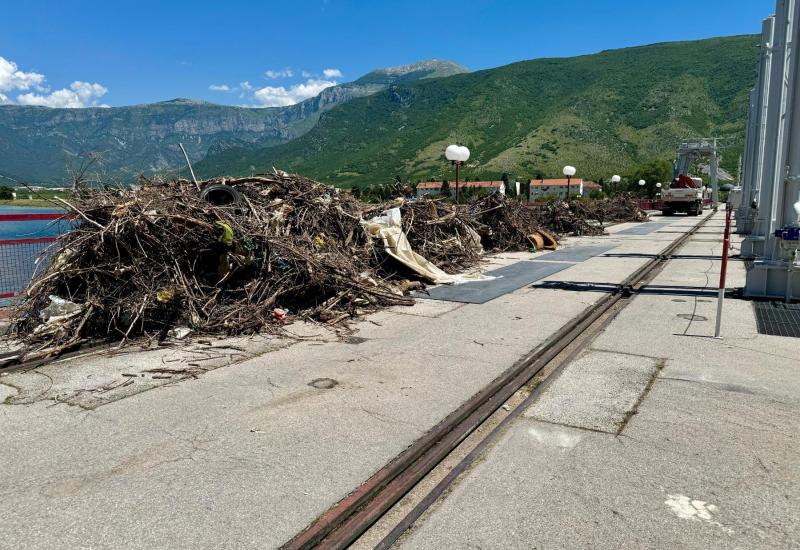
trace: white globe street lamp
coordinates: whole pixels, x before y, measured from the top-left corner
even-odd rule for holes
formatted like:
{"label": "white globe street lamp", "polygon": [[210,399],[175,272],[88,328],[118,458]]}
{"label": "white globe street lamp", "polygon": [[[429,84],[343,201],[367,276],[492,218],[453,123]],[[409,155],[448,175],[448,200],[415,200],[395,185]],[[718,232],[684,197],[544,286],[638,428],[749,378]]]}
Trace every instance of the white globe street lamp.
{"label": "white globe street lamp", "polygon": [[459,189],[459,168],[469,159],[470,153],[469,149],[466,147],[453,144],[446,148],[445,153],[446,158],[455,166],[456,174],[456,202],[459,203],[460,196]]}
{"label": "white globe street lamp", "polygon": [[568,165],[563,168],[563,173],[567,178],[567,192],[566,199],[568,202],[570,195],[571,179],[576,173],[576,168],[572,166]]}
{"label": "white globe street lamp", "polygon": [[460,151],[459,153],[460,147],[454,144],[448,146],[445,151],[445,155],[447,159],[451,161],[455,161],[459,159]]}
{"label": "white globe street lamp", "polygon": [[661,182],[657,182],[656,184],[657,192],[657,196],[660,197],[660,191],[662,187],[662,183]]}

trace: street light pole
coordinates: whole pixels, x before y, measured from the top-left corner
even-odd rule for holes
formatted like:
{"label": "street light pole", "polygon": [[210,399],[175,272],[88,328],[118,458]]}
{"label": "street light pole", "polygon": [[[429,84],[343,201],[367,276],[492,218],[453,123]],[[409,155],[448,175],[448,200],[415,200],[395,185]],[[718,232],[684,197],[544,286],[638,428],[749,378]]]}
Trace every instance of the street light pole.
{"label": "street light pole", "polygon": [[618,185],[621,180],[621,176],[614,174],[611,179],[612,185],[612,190],[615,196],[617,193],[618,189]]}
{"label": "street light pole", "polygon": [[460,203],[460,195],[459,182],[460,168],[468,159],[470,155],[470,150],[466,147],[453,144],[447,147],[445,151],[445,156],[455,166],[456,176],[456,203]]}
{"label": "street light pole", "polygon": [[460,194],[459,179],[460,167],[462,163],[459,161],[451,161],[455,165],[456,183],[456,204],[460,203]]}
{"label": "street light pole", "polygon": [[570,197],[571,183],[571,178],[576,174],[576,168],[572,166],[568,165],[563,168],[563,173],[567,178],[567,188],[566,201],[568,202]]}

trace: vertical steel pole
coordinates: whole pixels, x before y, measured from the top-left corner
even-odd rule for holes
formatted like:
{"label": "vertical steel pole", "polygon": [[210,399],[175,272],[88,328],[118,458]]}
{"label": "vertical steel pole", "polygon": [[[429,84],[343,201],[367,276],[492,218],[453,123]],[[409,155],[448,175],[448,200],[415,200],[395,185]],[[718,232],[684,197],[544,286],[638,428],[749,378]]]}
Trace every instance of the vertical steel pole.
{"label": "vertical steel pole", "polygon": [[459,204],[460,202],[459,181],[459,175],[460,161],[454,161],[455,165],[456,173],[456,203]]}
{"label": "vertical steel pole", "polygon": [[797,226],[797,215],[792,206],[800,199],[800,34],[797,23],[800,19],[800,1],[796,1],[793,7],[793,11],[790,15],[790,27],[794,30],[788,39],[789,57],[787,72],[787,79],[789,83],[786,109],[787,129],[785,136],[783,162],[780,168],[780,177],[779,184],[783,187],[778,200],[776,229],[791,226]]}
{"label": "vertical steel pole", "polygon": [[737,228],[737,232],[743,231],[747,212],[750,207],[751,179],[749,176],[752,171],[752,165],[756,139],[757,109],[758,97],[757,88],[753,88],[750,95],[749,108],[746,129],[744,157],[740,159],[739,184],[741,188],[741,201],[736,213]]}
{"label": "vertical steel pole", "polygon": [[710,177],[712,189],[712,208],[716,211],[718,207],[719,191],[718,178],[719,160],[717,143],[717,139],[714,139],[714,148],[710,162]]}
{"label": "vertical steel pole", "polygon": [[752,189],[750,202],[756,201],[759,209],[761,205],[761,197],[760,192],[762,187],[763,173],[765,157],[765,140],[767,125],[768,103],[770,95],[770,90],[775,28],[775,16],[769,16],[762,25],[762,71],[759,77],[759,84],[760,88],[757,120],[758,118],[757,143],[754,153],[755,157],[752,178]]}
{"label": "vertical steel pole", "polygon": [[718,296],[718,303],[716,319],[715,338],[720,338],[722,314],[726,283],[726,278],[727,266],[730,246],[731,210],[729,201],[726,206],[726,220],[724,233],[722,259]]}

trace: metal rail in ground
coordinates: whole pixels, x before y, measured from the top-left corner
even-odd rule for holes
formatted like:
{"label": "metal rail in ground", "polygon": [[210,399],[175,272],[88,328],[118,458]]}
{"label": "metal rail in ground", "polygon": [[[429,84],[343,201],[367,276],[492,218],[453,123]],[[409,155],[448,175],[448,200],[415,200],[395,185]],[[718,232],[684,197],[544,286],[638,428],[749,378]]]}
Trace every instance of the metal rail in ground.
{"label": "metal rail in ground", "polygon": [[[582,349],[582,344],[570,351],[571,344],[588,342],[581,337],[590,330],[593,334],[611,319],[607,316],[616,305],[615,316],[635,290],[656,273],[686,241],[713,216],[713,211],[686,233],[665,247],[658,255],[628,277],[612,292],[584,311],[462,405],[416,442],[281,547],[285,550],[320,548],[342,549],[353,543],[503,405],[508,400],[566,351],[570,354],[560,362],[559,368],[564,365]],[[388,548],[426,510],[488,443],[489,437],[507,424],[505,419],[424,499],[383,539],[378,548]],[[506,418],[511,419],[520,413],[542,391],[538,389],[521,405]],[[557,367],[539,388],[543,387],[559,369]]]}

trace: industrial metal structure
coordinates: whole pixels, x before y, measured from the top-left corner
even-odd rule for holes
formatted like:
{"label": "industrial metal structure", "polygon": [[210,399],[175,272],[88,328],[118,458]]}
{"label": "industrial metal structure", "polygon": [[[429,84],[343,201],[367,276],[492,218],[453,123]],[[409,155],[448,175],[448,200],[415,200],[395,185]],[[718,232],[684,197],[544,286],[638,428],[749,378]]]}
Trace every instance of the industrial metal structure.
{"label": "industrial metal structure", "polygon": [[720,147],[716,138],[703,138],[685,142],[679,146],[676,160],[673,166],[673,178],[678,178],[681,176],[690,176],[689,171],[691,166],[694,161],[702,157],[709,157],[709,170],[710,182],[712,190],[712,206],[715,210],[718,206],[718,193],[719,155]]}
{"label": "industrial metal structure", "polygon": [[763,168],[767,112],[772,58],[772,46],[774,37],[775,17],[771,16],[763,21],[762,27],[760,60],[757,70],[756,85],[751,92],[747,126],[743,166],[740,174],[741,196],[741,204],[736,214],[737,222],[737,231],[741,234],[752,234],[758,209],[763,172]]}
{"label": "industrial metal structure", "polygon": [[777,0],[776,15],[765,20],[762,29],[761,55],[756,86],[751,95],[742,177],[742,203],[737,212],[737,230],[748,235],[742,245],[742,256],[755,259],[748,270],[745,293],[748,297],[782,298],[788,301],[800,299],[800,266],[797,259],[800,246],[800,81],[800,50],[800,0]]}

